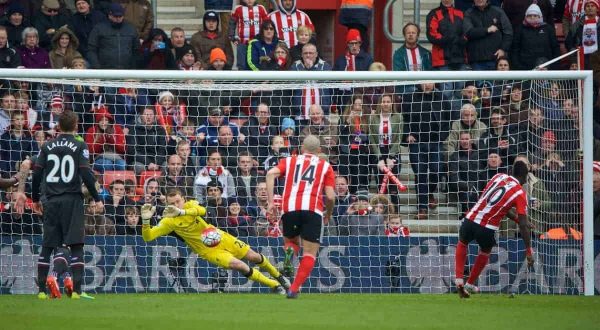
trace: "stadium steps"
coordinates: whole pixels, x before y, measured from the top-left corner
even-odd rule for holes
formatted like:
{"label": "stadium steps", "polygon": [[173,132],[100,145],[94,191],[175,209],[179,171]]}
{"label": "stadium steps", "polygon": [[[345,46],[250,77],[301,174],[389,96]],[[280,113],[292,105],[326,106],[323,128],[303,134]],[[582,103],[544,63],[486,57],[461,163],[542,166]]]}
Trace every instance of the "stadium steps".
{"label": "stadium steps", "polygon": [[186,38],[190,39],[192,35],[199,30],[202,25],[202,20],[204,4],[204,1],[200,0],[161,0],[157,8],[157,25],[170,35],[170,30],[175,27],[182,27],[185,31]]}

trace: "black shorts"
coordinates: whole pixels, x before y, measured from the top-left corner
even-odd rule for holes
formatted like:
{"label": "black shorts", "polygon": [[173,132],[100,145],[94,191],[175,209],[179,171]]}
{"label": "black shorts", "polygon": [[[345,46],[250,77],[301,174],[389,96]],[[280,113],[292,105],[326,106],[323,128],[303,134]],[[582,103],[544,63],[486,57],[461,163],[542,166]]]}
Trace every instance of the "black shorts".
{"label": "black shorts", "polygon": [[65,245],[83,244],[85,235],[84,206],[83,198],[79,195],[73,194],[57,197],[43,203],[43,239],[42,246],[47,247],[57,247]]}
{"label": "black shorts", "polygon": [[474,222],[464,218],[460,227],[459,232],[459,239],[464,242],[468,243],[474,240],[477,242],[481,249],[487,251],[491,250],[495,245],[496,247],[495,231],[491,229],[482,226]]}
{"label": "black shorts", "polygon": [[322,216],[312,211],[294,211],[282,214],[283,231],[283,235],[288,238],[293,238],[299,236],[303,239],[311,242],[320,243],[322,235]]}

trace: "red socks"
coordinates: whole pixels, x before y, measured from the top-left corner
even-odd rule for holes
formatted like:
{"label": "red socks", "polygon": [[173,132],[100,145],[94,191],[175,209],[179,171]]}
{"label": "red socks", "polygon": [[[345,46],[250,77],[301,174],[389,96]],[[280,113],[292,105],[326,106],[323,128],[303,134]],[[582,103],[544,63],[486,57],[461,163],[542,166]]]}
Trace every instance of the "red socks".
{"label": "red socks", "polygon": [[482,271],[485,267],[487,264],[489,260],[489,253],[481,252],[481,250],[476,258],[476,259],[471,271],[469,278],[468,277],[467,283],[472,284],[477,280]]}
{"label": "red socks", "polygon": [[314,266],[315,262],[315,257],[309,254],[304,254],[302,258],[295,278],[293,283],[290,288],[290,291],[298,293],[299,289],[309,276]]}
{"label": "red socks", "polygon": [[467,245],[460,241],[459,241],[456,247],[455,262],[455,278],[463,280],[464,274],[464,269],[467,256]]}

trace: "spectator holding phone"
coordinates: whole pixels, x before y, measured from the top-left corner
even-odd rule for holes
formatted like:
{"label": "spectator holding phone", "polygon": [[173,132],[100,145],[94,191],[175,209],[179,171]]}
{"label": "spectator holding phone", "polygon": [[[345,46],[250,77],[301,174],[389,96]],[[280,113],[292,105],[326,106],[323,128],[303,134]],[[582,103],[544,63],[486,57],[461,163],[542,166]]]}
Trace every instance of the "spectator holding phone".
{"label": "spectator holding phone", "polygon": [[161,29],[156,28],[151,30],[149,36],[142,44],[140,50],[142,57],[141,68],[152,70],[173,70],[177,69],[175,58],[171,50],[172,46],[165,32]]}

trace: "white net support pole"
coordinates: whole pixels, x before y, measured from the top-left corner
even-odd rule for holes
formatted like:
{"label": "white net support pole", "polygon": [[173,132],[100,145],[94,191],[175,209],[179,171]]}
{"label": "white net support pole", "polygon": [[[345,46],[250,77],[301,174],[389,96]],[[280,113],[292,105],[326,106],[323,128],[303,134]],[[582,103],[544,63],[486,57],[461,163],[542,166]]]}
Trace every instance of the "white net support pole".
{"label": "white net support pole", "polygon": [[593,196],[593,174],[592,170],[593,154],[593,80],[592,71],[582,71],[588,73],[584,78],[584,83],[583,96],[584,100],[583,105],[583,149],[583,194],[584,198],[583,209],[583,242],[584,262],[583,266],[584,270],[584,294],[589,297],[594,295],[594,251]]}

